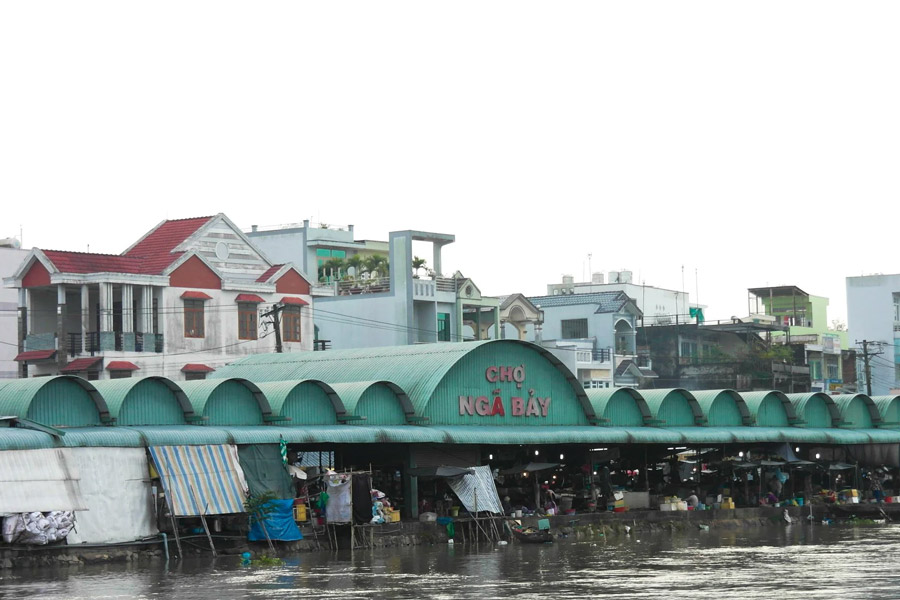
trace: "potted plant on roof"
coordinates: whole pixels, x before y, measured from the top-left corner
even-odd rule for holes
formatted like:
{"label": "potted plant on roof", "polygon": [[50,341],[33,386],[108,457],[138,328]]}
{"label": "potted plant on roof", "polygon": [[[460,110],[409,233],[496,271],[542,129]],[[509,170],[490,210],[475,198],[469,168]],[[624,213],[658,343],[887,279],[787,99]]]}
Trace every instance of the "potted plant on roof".
{"label": "potted plant on roof", "polygon": [[426,267],[426,260],[415,255],[412,261],[412,267],[414,271],[413,277],[417,279],[419,278],[419,270]]}

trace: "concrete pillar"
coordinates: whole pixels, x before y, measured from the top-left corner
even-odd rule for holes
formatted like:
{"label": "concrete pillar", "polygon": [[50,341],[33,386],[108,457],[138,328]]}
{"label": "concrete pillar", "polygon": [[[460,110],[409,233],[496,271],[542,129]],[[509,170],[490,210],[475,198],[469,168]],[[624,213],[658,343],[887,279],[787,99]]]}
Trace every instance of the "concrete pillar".
{"label": "concrete pillar", "polygon": [[[25,351],[25,340],[27,336],[29,312],[27,303],[28,299],[27,289],[20,287],[18,297],[18,352],[21,353]],[[20,361],[18,364],[18,377],[27,379],[28,373],[27,361]]]}
{"label": "concrete pillar", "polygon": [[500,326],[500,311],[499,306],[492,309],[494,328],[495,333],[493,339],[501,339]]}
{"label": "concrete pillar", "polygon": [[90,300],[89,287],[86,285],[81,285],[81,335],[82,339],[81,350],[83,353],[87,353],[89,347],[90,319]]}
{"label": "concrete pillar", "polygon": [[133,285],[129,284],[123,284],[121,289],[122,293],[121,304],[122,302],[122,329],[123,333],[127,332],[129,333],[134,331],[134,304]]}
{"label": "concrete pillar", "polygon": [[408,470],[417,466],[415,459],[413,447],[410,444],[406,449],[405,464],[406,468],[403,473],[403,478],[404,498],[406,498],[407,508],[409,512],[408,518],[415,520],[419,518],[418,495],[417,477],[408,475]]}
{"label": "concrete pillar", "polygon": [[431,267],[434,272],[436,277],[442,276],[441,252],[442,244],[433,243],[433,252],[432,265]]}
{"label": "concrete pillar", "polygon": [[66,286],[60,283],[57,288],[57,362],[61,370],[68,362],[68,340],[66,324],[67,311],[66,298]]}
{"label": "concrete pillar", "polygon": [[142,287],[140,328],[143,333],[153,333],[153,290],[152,286],[144,286]]}
{"label": "concrete pillar", "polygon": [[109,283],[99,283],[100,332],[113,332],[113,307],[114,303],[113,296],[113,285]]}
{"label": "concrete pillar", "polygon": [[33,317],[33,295],[31,290],[26,288],[24,291],[25,293],[25,299],[26,315],[27,319],[25,324],[26,332],[26,336],[31,334],[34,330]]}

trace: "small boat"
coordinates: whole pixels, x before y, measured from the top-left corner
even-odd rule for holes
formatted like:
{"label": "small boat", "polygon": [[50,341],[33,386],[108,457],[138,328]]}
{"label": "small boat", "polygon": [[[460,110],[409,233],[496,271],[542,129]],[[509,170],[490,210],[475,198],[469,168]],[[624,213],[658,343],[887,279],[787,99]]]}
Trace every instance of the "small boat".
{"label": "small boat", "polygon": [[514,536],[519,542],[526,543],[549,543],[553,542],[553,534],[548,530],[538,530],[531,527],[522,529],[516,528],[511,529]]}

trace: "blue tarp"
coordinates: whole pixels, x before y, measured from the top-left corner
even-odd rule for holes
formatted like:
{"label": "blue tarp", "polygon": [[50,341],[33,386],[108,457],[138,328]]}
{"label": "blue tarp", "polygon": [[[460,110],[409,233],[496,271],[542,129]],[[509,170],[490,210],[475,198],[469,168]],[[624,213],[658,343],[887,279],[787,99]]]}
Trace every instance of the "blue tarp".
{"label": "blue tarp", "polygon": [[[272,540],[287,541],[295,541],[304,539],[293,518],[293,499],[287,499],[283,500],[272,500],[266,506],[270,508],[269,516],[264,522],[269,536]],[[248,541],[263,541],[267,539],[260,524],[253,519],[248,536]]]}

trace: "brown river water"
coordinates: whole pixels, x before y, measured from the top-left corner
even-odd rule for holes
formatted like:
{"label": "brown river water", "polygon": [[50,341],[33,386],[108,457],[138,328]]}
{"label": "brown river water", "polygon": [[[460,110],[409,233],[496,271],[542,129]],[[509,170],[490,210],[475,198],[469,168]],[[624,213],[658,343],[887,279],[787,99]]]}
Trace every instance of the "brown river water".
{"label": "brown river water", "polygon": [[459,598],[609,598],[774,599],[837,599],[900,598],[900,525],[859,527],[798,524],[749,529],[699,531],[679,534],[620,535],[589,542],[564,541],[555,544],[464,547],[439,545],[335,553],[319,552],[286,557],[285,567],[241,567],[239,557],[193,557],[180,562],[98,565],[3,572],[0,578],[0,598],[70,599],[183,598],[207,600],[241,598],[430,598],[448,600]]}

